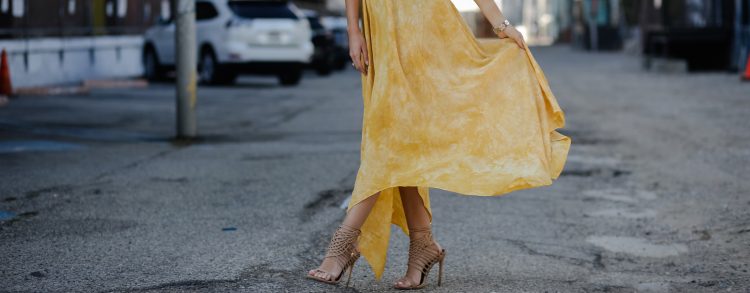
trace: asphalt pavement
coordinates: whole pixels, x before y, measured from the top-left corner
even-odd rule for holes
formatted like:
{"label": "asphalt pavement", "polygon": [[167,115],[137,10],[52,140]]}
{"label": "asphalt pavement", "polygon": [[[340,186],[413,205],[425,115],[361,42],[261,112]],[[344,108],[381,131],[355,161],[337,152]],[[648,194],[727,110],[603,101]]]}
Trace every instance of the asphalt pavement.
{"label": "asphalt pavement", "polygon": [[[394,226],[385,275],[377,281],[363,259],[356,265],[350,289],[303,279],[306,272],[320,263],[330,236],[345,214],[342,206],[351,192],[358,165],[362,106],[359,74],[349,69],[323,78],[308,72],[298,87],[280,87],[274,78],[243,77],[235,86],[199,88],[198,109],[199,138],[190,142],[174,139],[174,85],[160,82],[141,89],[97,89],[88,94],[19,97],[0,108],[0,292],[278,292],[387,291],[406,268],[408,238]],[[572,146],[564,173],[552,186],[520,191],[498,197],[470,197],[433,189],[434,236],[448,252],[442,287],[436,287],[437,266],[429,276],[429,292],[750,292],[750,144],[750,85],[727,73],[667,73],[642,71],[638,57],[617,53],[585,53],[563,46],[531,48],[568,119],[564,133],[572,137]]]}

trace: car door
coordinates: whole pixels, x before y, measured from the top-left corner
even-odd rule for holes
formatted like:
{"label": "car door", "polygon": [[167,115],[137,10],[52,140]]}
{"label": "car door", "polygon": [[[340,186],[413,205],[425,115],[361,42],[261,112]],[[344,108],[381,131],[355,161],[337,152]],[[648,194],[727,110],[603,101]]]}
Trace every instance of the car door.
{"label": "car door", "polygon": [[175,61],[175,24],[172,18],[165,20],[161,20],[154,29],[152,33],[152,41],[157,50],[159,60],[162,65],[173,65]]}
{"label": "car door", "polygon": [[206,46],[210,46],[217,58],[221,61],[224,51],[222,39],[224,34],[225,23],[220,20],[220,14],[218,9],[211,1],[196,1],[196,39],[198,47],[198,54],[201,54],[201,50]]}

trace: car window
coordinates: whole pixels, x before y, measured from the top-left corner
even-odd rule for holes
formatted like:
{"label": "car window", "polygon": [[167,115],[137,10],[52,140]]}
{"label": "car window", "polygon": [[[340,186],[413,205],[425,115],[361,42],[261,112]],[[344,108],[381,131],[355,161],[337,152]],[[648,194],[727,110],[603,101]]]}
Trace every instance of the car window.
{"label": "car window", "polygon": [[212,3],[206,2],[196,2],[196,20],[199,21],[204,20],[208,20],[214,18],[218,16],[218,12]]}
{"label": "car window", "polygon": [[292,11],[290,6],[287,2],[279,1],[230,1],[228,4],[231,10],[238,16],[242,18],[275,18],[298,19],[297,15]]}

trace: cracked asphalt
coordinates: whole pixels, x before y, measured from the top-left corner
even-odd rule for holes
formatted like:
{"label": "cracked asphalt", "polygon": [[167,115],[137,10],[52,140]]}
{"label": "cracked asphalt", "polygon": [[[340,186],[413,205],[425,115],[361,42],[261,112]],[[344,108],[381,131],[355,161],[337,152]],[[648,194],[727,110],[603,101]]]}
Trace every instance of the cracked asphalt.
{"label": "cracked asphalt", "polygon": [[[278,87],[274,79],[244,78],[234,87],[201,87],[198,102],[199,139],[193,142],[174,141],[174,90],[170,84],[155,84],[143,89],[96,90],[87,95],[20,97],[0,109],[0,292],[374,292],[391,290],[391,283],[405,271],[408,239],[394,228],[384,279],[376,280],[364,260],[357,262],[350,289],[304,280],[304,273],[318,264],[333,231],[345,214],[341,207],[351,191],[358,166],[362,103],[358,73],[348,70],[326,78],[308,74],[298,88]],[[562,132],[572,137],[573,144],[564,173],[552,186],[515,192],[499,197],[469,197],[433,189],[434,236],[448,252],[443,286],[436,287],[437,267],[429,276],[428,292],[750,292],[750,183],[746,182],[750,169],[750,85],[727,73],[661,73],[641,71],[639,58],[619,53],[584,53],[562,46],[532,48],[566,114],[568,124]]]}

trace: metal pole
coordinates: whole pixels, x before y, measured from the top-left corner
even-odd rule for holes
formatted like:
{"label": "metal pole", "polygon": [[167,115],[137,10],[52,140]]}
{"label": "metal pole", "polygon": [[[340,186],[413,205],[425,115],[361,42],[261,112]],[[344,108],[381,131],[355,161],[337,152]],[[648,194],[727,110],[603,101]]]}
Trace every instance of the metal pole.
{"label": "metal pole", "polygon": [[196,55],[195,0],[177,0],[175,8],[176,26],[175,42],[176,60],[177,130],[177,138],[192,138],[197,135],[196,118],[195,110],[196,102],[196,76],[197,72]]}

